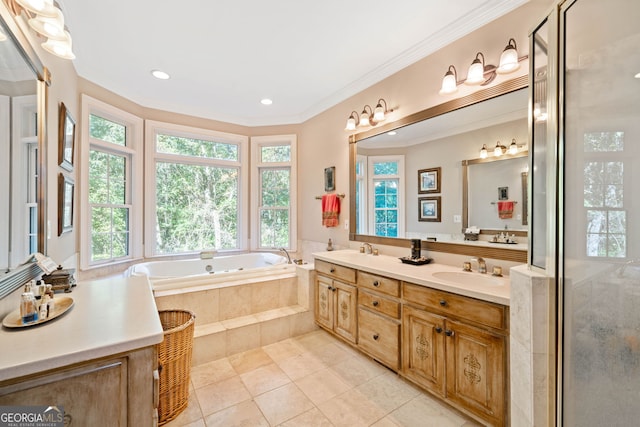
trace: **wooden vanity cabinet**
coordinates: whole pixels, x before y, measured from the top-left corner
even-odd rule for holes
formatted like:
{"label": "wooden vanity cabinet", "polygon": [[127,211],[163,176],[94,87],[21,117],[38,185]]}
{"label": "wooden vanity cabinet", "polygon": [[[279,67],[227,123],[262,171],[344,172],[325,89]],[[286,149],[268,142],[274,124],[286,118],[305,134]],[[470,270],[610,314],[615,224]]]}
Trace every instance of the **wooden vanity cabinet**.
{"label": "wooden vanity cabinet", "polygon": [[65,412],[65,425],[102,426],[106,427],[121,426],[157,426],[158,400],[157,352],[154,346],[106,358],[82,363],[67,367],[11,380],[0,383],[0,405],[55,405],[63,407]]}
{"label": "wooden vanity cabinet", "polygon": [[398,280],[383,277],[357,270],[358,302],[358,346],[361,350],[397,372],[400,368],[400,323],[401,303],[399,299],[400,293],[400,284]]}
{"label": "wooden vanity cabinet", "polygon": [[402,372],[405,376],[464,411],[474,415],[496,426],[507,425],[508,367],[507,349],[508,345],[508,310],[504,306],[403,282],[403,357]]}
{"label": "wooden vanity cabinet", "polygon": [[354,284],[356,275],[355,270],[323,261],[315,260],[315,268],[317,273],[315,281],[315,320],[318,325],[354,344],[357,342],[357,288]]}

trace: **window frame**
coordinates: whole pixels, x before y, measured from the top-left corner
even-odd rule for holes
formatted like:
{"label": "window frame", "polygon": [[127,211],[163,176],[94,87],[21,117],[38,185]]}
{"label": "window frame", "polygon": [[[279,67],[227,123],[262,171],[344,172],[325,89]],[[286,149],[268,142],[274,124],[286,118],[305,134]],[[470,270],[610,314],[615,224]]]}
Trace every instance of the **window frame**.
{"label": "window frame", "polygon": [[[291,251],[296,251],[298,246],[297,239],[297,135],[293,134],[285,135],[259,136],[251,137],[251,222],[251,232],[250,247],[252,251],[271,251],[275,248],[260,247],[260,216],[261,208],[260,204],[261,186],[261,170],[268,169],[278,169],[289,168],[290,172],[289,240],[289,247],[284,248]],[[269,146],[290,146],[290,162],[261,162],[261,148]]]}
{"label": "window frame", "polygon": [[[76,183],[80,196],[79,222],[80,226],[80,264],[83,271],[115,264],[137,260],[143,258],[143,201],[133,197],[134,194],[142,194],[143,188],[143,119],[128,112],[86,95],[82,93],[81,98],[81,138],[82,142],[79,146],[80,168],[80,180]],[[125,157],[128,160],[125,173],[127,185],[126,191],[127,199],[125,205],[129,206],[129,228],[128,255],[124,257],[113,258],[97,261],[91,261],[91,207],[89,203],[89,156],[91,149]],[[124,146],[92,138],[89,133],[89,118],[92,114],[123,125],[126,129],[126,145]]]}
{"label": "window frame", "polygon": [[[145,211],[144,215],[145,221],[145,258],[157,258],[181,255],[187,255],[199,253],[199,251],[167,254],[156,254],[155,232],[157,203],[156,196],[156,165],[158,161],[201,166],[237,167],[239,180],[238,197],[239,208],[238,217],[238,247],[234,249],[225,249],[224,252],[246,251],[248,238],[247,234],[249,181],[248,176],[248,136],[158,121],[145,120]],[[156,147],[157,134],[234,144],[238,146],[238,161],[233,161],[187,156],[157,152]],[[213,249],[211,248],[201,248],[200,250]]]}

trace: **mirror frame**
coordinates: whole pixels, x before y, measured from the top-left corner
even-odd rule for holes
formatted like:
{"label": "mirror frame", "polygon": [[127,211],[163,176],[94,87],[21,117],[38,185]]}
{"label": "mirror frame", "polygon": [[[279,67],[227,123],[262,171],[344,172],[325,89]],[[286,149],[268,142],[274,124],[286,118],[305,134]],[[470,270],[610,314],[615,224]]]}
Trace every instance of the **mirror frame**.
{"label": "mirror frame", "polygon": [[[500,83],[492,87],[480,90],[466,96],[443,103],[412,114],[396,121],[385,124],[366,131],[349,136],[349,191],[350,203],[349,212],[350,216],[349,241],[367,242],[373,244],[410,248],[410,239],[402,238],[395,238],[356,234],[356,197],[355,193],[356,185],[355,173],[357,149],[357,142],[389,131],[394,130],[484,101],[528,87],[529,75],[525,75]],[[471,245],[462,243],[436,242],[422,240],[422,248],[431,251],[483,257],[525,263],[527,262],[527,250],[509,249]]]}
{"label": "mirror frame", "polygon": [[[7,31],[7,37],[13,42],[27,64],[34,72],[37,82],[37,111],[38,115],[37,126],[38,136],[37,140],[39,157],[38,162],[38,186],[37,190],[38,220],[37,226],[38,230],[37,240],[38,252],[47,254],[47,200],[46,196],[47,182],[47,121],[48,109],[47,105],[48,91],[51,81],[50,72],[43,64],[30,43],[26,33],[29,29],[22,22],[18,23],[15,17],[20,15],[22,9],[14,2],[10,2],[10,6],[0,0],[0,22]],[[10,272],[8,272],[0,278],[0,298],[5,296],[42,272],[32,258]]]}

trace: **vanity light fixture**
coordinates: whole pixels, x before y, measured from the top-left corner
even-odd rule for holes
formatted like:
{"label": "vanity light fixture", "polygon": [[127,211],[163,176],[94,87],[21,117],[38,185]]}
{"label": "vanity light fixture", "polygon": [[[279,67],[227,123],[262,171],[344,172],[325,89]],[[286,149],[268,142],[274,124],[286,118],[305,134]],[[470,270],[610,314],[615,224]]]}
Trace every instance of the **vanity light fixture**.
{"label": "vanity light fixture", "polygon": [[456,68],[452,65],[450,65],[447,72],[446,72],[442,82],[442,86],[439,92],[442,95],[454,93],[457,91],[457,72]]}
{"label": "vanity light fixture", "polygon": [[512,141],[508,149],[508,154],[515,155],[513,154],[517,154],[518,150],[518,146],[515,139],[512,139]]}
{"label": "vanity light fixture", "polygon": [[520,61],[528,58],[528,54],[518,58],[517,47],[515,39],[510,38],[507,45],[501,55],[499,65],[486,64],[484,55],[481,51],[477,53],[468,70],[466,79],[458,80],[457,71],[453,65],[450,65],[442,80],[442,84],[439,95],[448,95],[457,92],[459,84],[464,84],[471,86],[480,85],[484,86],[492,82],[495,78],[497,74],[507,74],[515,71],[520,68]]}
{"label": "vanity light fixture", "polygon": [[487,158],[488,154],[487,148],[485,143],[483,145],[480,151],[480,158],[483,159]]}
{"label": "vanity light fixture", "polygon": [[478,52],[475,58],[472,62],[470,66],[467,75],[467,79],[463,82],[468,85],[475,85],[486,84],[484,76],[485,70],[486,68],[484,55],[480,52]]}
{"label": "vanity light fixture", "polygon": [[72,49],[72,40],[69,32],[64,25],[64,16],[62,11],[53,0],[8,0],[8,5],[15,15],[19,16],[23,11],[30,27],[40,36],[47,38],[48,40],[40,44],[44,50],[54,55],[64,59],[75,59]]}
{"label": "vanity light fixture", "polygon": [[507,148],[507,147],[501,144],[500,141],[497,141],[496,145],[493,152],[496,157],[500,156],[506,152]]}
{"label": "vanity light fixture", "polygon": [[520,66],[518,58],[517,47],[515,40],[512,38],[510,38],[508,44],[505,48],[501,55],[499,65],[496,71],[499,74],[507,74],[516,71]]}
{"label": "vanity light fixture", "polygon": [[386,102],[383,98],[380,98],[377,103],[375,109],[372,109],[370,105],[365,105],[359,116],[356,111],[352,111],[347,121],[345,129],[347,131],[351,131],[355,130],[359,127],[364,127],[375,126],[386,119],[387,113],[393,112],[393,109],[389,109]]}

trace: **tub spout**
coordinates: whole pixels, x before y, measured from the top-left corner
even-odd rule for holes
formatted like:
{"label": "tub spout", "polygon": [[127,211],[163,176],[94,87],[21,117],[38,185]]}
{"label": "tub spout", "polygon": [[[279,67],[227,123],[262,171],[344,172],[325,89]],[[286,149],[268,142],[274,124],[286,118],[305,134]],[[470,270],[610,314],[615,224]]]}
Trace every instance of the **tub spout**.
{"label": "tub spout", "polygon": [[285,248],[279,248],[279,251],[284,252],[288,260],[288,264],[292,264],[292,261],[290,256],[288,252]]}

